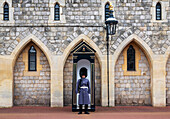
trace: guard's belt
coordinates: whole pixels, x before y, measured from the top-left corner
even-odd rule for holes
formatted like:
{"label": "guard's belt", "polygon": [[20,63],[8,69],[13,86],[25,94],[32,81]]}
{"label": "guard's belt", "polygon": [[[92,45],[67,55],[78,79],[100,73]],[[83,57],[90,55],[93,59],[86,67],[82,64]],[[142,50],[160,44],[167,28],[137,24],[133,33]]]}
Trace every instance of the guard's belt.
{"label": "guard's belt", "polygon": [[82,88],[89,88],[86,86],[81,86],[83,87],[79,87]]}

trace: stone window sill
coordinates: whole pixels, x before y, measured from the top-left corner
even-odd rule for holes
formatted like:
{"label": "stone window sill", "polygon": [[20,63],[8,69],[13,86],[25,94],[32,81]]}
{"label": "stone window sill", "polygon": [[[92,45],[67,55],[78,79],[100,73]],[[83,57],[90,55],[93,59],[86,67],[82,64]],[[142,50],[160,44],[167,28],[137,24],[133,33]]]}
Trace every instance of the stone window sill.
{"label": "stone window sill", "polygon": [[40,76],[40,71],[24,71],[24,76]]}
{"label": "stone window sill", "polygon": [[140,76],[141,75],[141,71],[139,70],[135,71],[124,71],[124,76]]}
{"label": "stone window sill", "polygon": [[164,22],[168,22],[169,21],[165,19],[163,20],[151,20],[151,22],[160,23]]}
{"label": "stone window sill", "polygon": [[62,15],[60,16],[61,18],[60,19],[62,20],[54,20],[50,19],[48,22],[49,25],[62,24],[66,23],[65,16],[66,15]]}
{"label": "stone window sill", "polygon": [[0,20],[0,23],[5,24],[14,24],[16,22],[14,20],[4,21],[5,20]]}

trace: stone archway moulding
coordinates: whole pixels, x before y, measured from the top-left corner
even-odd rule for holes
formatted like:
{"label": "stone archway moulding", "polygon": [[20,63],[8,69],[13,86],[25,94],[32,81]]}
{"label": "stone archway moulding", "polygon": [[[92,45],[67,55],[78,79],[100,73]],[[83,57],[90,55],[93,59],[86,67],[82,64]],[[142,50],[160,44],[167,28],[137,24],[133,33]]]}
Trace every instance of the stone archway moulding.
{"label": "stone archway moulding", "polygon": [[[54,87],[52,84],[52,82],[55,82],[55,71],[52,70],[55,70],[55,66],[54,63],[56,63],[52,61],[53,57],[54,57],[51,52],[44,44],[44,43],[35,36],[32,34],[30,34],[20,41],[20,42],[15,48],[12,53],[10,57],[12,57],[9,59],[12,59],[12,65],[11,63],[12,67],[11,65],[12,69],[12,77],[13,75],[13,71],[17,58],[21,52],[26,46],[28,43],[32,42],[36,44],[43,52],[46,56],[48,60],[50,66],[51,74],[51,106],[53,106],[53,102],[57,103],[54,101],[53,101],[53,97],[55,97],[53,91],[54,90],[58,87]],[[13,79],[12,81],[12,85],[13,87]],[[13,92],[13,88],[12,87],[12,92]],[[13,97],[12,95],[12,99],[13,100]],[[57,106],[59,105],[55,105],[56,106]],[[12,103],[14,102],[12,101]]]}
{"label": "stone archway moulding", "polygon": [[[101,78],[102,92],[101,96],[102,100],[102,106],[107,106],[108,102],[107,101],[108,97],[107,92],[107,59],[106,55],[103,55],[100,50],[94,42],[89,38],[85,35],[80,35],[69,44],[62,55],[56,55],[52,54],[49,50],[37,37],[32,34],[31,34],[22,39],[21,41],[13,51],[11,55],[0,56],[0,73],[1,77],[0,78],[0,107],[12,107],[13,103],[13,68],[15,64],[17,57],[24,47],[31,41],[33,41],[45,54],[49,62],[51,69],[51,107],[63,107],[63,68],[66,60],[69,55],[71,50],[79,43],[84,40],[87,43],[96,50],[96,55],[99,60],[101,68]],[[114,106],[115,105],[114,96],[115,91],[114,90],[114,67],[119,56],[122,51],[130,42],[135,41],[144,51],[151,63],[151,67],[152,73],[151,71],[152,85],[151,83],[152,89],[152,102],[153,106],[165,106],[166,104],[166,92],[165,87],[166,89],[165,76],[166,70],[165,66],[170,53],[170,47],[169,47],[164,55],[154,55],[151,49],[141,38],[134,34],[132,34],[119,45],[114,54],[110,56],[110,106]]]}
{"label": "stone archway moulding", "polygon": [[[72,49],[82,41],[84,41],[88,44],[95,50],[96,50],[96,55],[99,61],[99,62],[101,69],[101,90],[102,88],[101,96],[102,102],[101,100],[101,105],[103,106],[107,106],[107,81],[106,82],[107,77],[107,73],[106,73],[107,71],[106,64],[107,66],[106,62],[107,64],[106,59],[106,55],[103,55],[99,48],[97,46],[90,38],[83,34],[80,35],[70,43],[64,51],[62,56],[61,56],[63,64],[63,69],[66,61],[66,60],[70,53]],[[63,75],[63,70],[62,73]],[[62,78],[63,80],[63,77]]]}
{"label": "stone archway moulding", "polygon": [[[52,62],[53,57],[54,57],[48,49],[37,37],[32,34],[30,34],[20,41],[20,42],[16,47],[11,54],[11,55],[0,56],[0,65],[1,63],[0,72],[0,76],[1,74],[0,81],[0,107],[12,107],[13,105],[13,70],[16,60],[20,53],[27,44],[32,41],[43,51],[47,58],[49,62],[51,70],[51,85],[52,83],[52,82],[56,82],[57,78],[55,76],[55,71],[53,71],[56,67],[52,65],[57,63],[53,61]],[[58,104],[62,98],[60,92],[56,97],[54,93],[55,92],[59,92],[57,86],[63,85],[57,82],[57,85],[53,86],[52,84],[51,87],[51,106],[62,106]],[[57,97],[59,98],[56,98]]]}
{"label": "stone archway moulding", "polygon": [[[110,106],[115,106],[115,83],[114,85],[115,81],[114,83],[115,77],[115,73],[114,75],[115,71],[114,72],[115,68],[114,69],[117,60],[120,54],[123,50],[129,43],[133,41],[139,45],[144,51],[144,52],[148,58],[149,61],[151,65],[150,67],[151,69],[150,69],[152,73],[152,68],[152,67],[154,55],[151,49],[140,37],[135,34],[133,34],[131,35],[122,42],[118,47],[112,56],[110,56],[110,74],[109,78],[110,76],[109,80],[110,79],[109,83],[110,81],[109,88],[110,92],[109,95],[110,99],[109,97]],[[152,78],[152,76],[150,77]],[[152,79],[150,80],[152,81]]]}
{"label": "stone archway moulding", "polygon": [[94,42],[87,36],[83,34],[80,35],[70,43],[64,51],[62,56],[63,58],[63,62],[64,64],[66,60],[70,53],[72,49],[82,41],[84,41],[90,45],[95,51],[96,49],[96,53],[98,60],[99,58],[100,66],[101,64],[102,56],[103,56],[100,50]]}
{"label": "stone archway moulding", "polygon": [[50,64],[52,63],[51,59],[51,55],[52,55],[48,48],[44,45],[45,44],[41,42],[43,41],[40,41],[37,37],[32,34],[29,35],[22,40],[21,41],[16,47],[13,51],[11,55],[11,57],[13,60],[12,64],[14,68],[15,62],[18,56],[23,49],[23,47],[24,49],[26,45],[32,41],[33,42],[43,51],[47,58],[51,68],[52,65]]}
{"label": "stone archway moulding", "polygon": [[[12,59],[11,67],[14,67],[17,57],[22,50],[28,43],[32,41],[33,42],[43,51],[47,58],[50,65],[51,73],[51,107],[63,107],[63,74],[61,74],[63,70],[62,69],[62,62],[61,64],[62,59],[61,56],[58,56],[54,54],[47,48],[43,42],[34,35],[32,34],[31,34],[22,39],[21,41],[13,51],[10,59]],[[10,99],[14,100],[12,95]],[[11,87],[13,83],[13,79],[12,82]],[[12,70],[12,74],[13,76],[13,72]],[[11,94],[13,94],[12,92]],[[12,88],[11,89],[12,91]]]}
{"label": "stone archway moulding", "polygon": [[143,49],[145,54],[147,55],[148,59],[148,61],[149,59],[152,65],[152,60],[154,56],[154,54],[152,50],[145,42],[146,41],[143,41],[140,37],[135,34],[133,34],[131,35],[122,42],[118,47],[114,53],[113,57],[114,61],[114,66],[120,54],[123,50],[129,43],[133,41]]}
{"label": "stone archway moulding", "polygon": [[62,87],[63,89],[62,75],[60,75],[62,70],[62,68],[57,68],[60,67],[61,67],[61,63],[59,63],[60,61],[58,60],[61,60],[62,61],[60,56],[57,56],[51,53],[51,51],[46,47],[42,41],[40,41],[37,37],[32,34],[31,34],[27,36],[23,39],[22,40],[17,46],[14,50],[11,55],[11,59],[13,59],[12,63],[12,67],[14,67],[16,59],[17,59],[17,57],[22,50],[28,43],[32,41],[33,42],[43,51],[47,58],[50,65],[51,73],[51,107],[63,107],[63,91]]}

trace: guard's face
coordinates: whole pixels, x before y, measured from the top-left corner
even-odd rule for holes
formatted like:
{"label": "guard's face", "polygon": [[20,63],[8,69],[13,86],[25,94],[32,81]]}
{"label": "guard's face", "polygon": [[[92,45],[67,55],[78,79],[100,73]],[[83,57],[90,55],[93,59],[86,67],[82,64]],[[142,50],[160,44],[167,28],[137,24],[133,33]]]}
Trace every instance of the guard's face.
{"label": "guard's face", "polygon": [[85,75],[82,75],[82,78],[85,78]]}

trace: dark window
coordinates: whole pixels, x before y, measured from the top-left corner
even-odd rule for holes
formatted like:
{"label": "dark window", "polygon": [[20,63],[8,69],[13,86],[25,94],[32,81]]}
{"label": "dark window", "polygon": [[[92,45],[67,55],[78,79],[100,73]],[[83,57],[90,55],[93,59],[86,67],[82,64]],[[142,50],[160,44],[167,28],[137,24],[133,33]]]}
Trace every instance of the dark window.
{"label": "dark window", "polygon": [[105,6],[105,19],[106,21],[108,17],[109,19],[110,12],[109,8],[110,4],[108,2]]}
{"label": "dark window", "polygon": [[54,11],[54,20],[60,20],[60,7],[58,3],[56,3]]}
{"label": "dark window", "polygon": [[156,20],[161,20],[162,19],[161,12],[161,4],[158,2],[156,6]]}
{"label": "dark window", "polygon": [[9,6],[5,1],[4,8],[4,12],[3,17],[5,18],[2,18],[6,21],[9,20]]}
{"label": "dark window", "polygon": [[28,63],[29,67],[29,71],[36,71],[36,48],[35,50],[34,46],[31,46],[30,50],[29,48],[29,54],[28,52],[29,56]]}
{"label": "dark window", "polygon": [[130,45],[127,51],[127,70],[130,71],[135,71],[135,50],[132,45]]}

